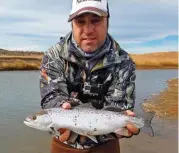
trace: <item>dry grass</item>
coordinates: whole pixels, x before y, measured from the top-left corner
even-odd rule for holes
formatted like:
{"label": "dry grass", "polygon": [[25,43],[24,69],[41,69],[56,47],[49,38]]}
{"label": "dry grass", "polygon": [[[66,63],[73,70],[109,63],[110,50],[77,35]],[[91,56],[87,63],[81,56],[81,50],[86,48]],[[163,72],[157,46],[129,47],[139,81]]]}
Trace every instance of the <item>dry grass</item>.
{"label": "dry grass", "polygon": [[0,62],[0,71],[5,70],[38,70],[39,68],[40,63],[36,62],[29,62],[21,60],[17,60],[13,62],[7,61],[9,62]]}
{"label": "dry grass", "polygon": [[174,69],[178,68],[178,52],[159,52],[157,53],[140,54],[130,54],[132,58],[136,64],[136,67],[140,69],[141,68],[147,69],[150,68],[159,68],[163,69],[170,68],[174,68]]}
{"label": "dry grass", "polygon": [[1,55],[0,58],[0,60],[8,60],[12,59],[16,60],[17,59],[28,60],[32,59],[30,60],[41,60],[42,59],[42,55],[38,55],[28,56],[5,56]]}
{"label": "dry grass", "polygon": [[0,49],[0,71],[7,70],[39,70],[41,61],[43,54],[42,52],[33,52],[15,51],[8,51]]}
{"label": "dry grass", "polygon": [[[26,67],[28,70],[33,69],[31,70],[37,69],[41,66],[40,65],[43,54],[42,52],[34,52],[12,51],[8,51],[0,49],[0,70],[18,70],[18,69],[22,70],[22,69],[26,70]],[[178,67],[178,52],[158,52],[158,53],[138,54],[130,54],[130,55],[136,64],[137,69],[177,69]],[[24,65],[24,69],[23,67]]]}
{"label": "dry grass", "polygon": [[144,109],[147,111],[155,111],[157,116],[162,117],[173,118],[177,118],[178,116],[178,79],[172,79],[167,82],[168,84],[168,88],[163,91],[157,95],[152,96],[152,98],[148,100],[144,103],[143,104]]}
{"label": "dry grass", "polygon": [[11,51],[3,49],[0,48],[0,56],[36,56],[43,55],[43,52],[33,51],[14,51],[16,50],[12,51]]}

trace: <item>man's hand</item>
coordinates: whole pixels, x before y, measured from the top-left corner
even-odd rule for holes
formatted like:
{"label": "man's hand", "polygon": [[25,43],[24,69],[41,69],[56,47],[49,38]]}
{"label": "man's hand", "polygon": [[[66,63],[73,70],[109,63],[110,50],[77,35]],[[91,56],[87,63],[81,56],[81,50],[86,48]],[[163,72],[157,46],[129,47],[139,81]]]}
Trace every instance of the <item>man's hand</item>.
{"label": "man's hand", "polygon": [[[70,130],[66,129],[59,129],[58,132],[59,130],[60,134],[59,140],[62,142],[64,142],[68,140],[70,136],[71,132]],[[71,104],[67,102],[65,102],[62,106],[63,109],[70,109],[71,108]]]}
{"label": "man's hand", "polygon": [[[74,141],[76,138],[75,137],[79,135],[73,135],[76,134],[67,129],[62,128],[58,130],[60,132],[60,136],[59,139],[61,142],[70,141],[70,143],[74,143]],[[70,103],[66,102],[62,105],[63,110],[64,109],[71,109],[71,107],[72,107]],[[82,143],[86,141],[86,137],[84,136],[80,136],[80,142]],[[71,135],[72,133],[72,137],[70,137]]]}
{"label": "man's hand", "polygon": [[[131,137],[131,136],[139,134],[140,131],[135,125],[131,123],[132,124],[128,124],[126,127],[128,131],[129,136],[127,137]],[[135,113],[129,110],[128,111],[127,109],[126,114],[130,116],[135,116]]]}
{"label": "man's hand", "polygon": [[[121,134],[116,134],[118,138],[119,137],[120,138],[124,136],[128,138],[133,137],[131,136],[139,134],[140,130],[140,129],[137,128],[134,124],[130,123],[131,124],[127,124],[126,129],[127,133],[126,131],[124,135],[122,133],[124,132],[121,132]],[[130,116],[135,116],[135,113],[129,110],[128,111],[127,109],[126,114]]]}

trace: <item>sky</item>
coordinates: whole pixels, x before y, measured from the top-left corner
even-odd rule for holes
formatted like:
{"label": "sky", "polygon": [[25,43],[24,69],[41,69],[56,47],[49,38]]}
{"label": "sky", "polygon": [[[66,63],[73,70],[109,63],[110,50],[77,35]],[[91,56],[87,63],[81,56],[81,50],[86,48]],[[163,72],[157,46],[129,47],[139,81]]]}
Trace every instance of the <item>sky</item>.
{"label": "sky", "polygon": [[[166,51],[178,51],[178,0],[109,0],[110,19],[109,22],[109,32],[122,48],[130,53],[144,53]],[[37,51],[45,51],[57,43],[60,37],[65,35],[71,31],[71,25],[67,22],[71,7],[71,0],[37,0],[31,0],[27,1],[21,0],[8,0],[4,1],[0,1],[0,48],[12,50]]]}

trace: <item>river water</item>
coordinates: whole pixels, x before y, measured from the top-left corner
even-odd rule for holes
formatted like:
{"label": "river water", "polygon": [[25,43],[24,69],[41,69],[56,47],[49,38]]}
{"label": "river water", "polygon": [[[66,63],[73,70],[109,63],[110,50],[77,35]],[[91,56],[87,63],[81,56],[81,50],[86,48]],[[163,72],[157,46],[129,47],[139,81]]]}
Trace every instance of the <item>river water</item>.
{"label": "river water", "polygon": [[[39,71],[12,71],[8,72],[0,72],[0,81],[1,79],[0,88],[0,153],[50,153],[50,143],[51,137],[48,133],[44,132],[38,131],[34,129],[26,127],[23,123],[24,118],[28,115],[33,113],[39,111],[40,107],[39,77]],[[124,153],[144,153],[163,153],[167,152],[173,153],[177,152],[177,122],[172,120],[167,121],[154,119],[153,124],[154,131],[157,135],[153,138],[150,138],[142,133],[138,136],[134,136],[133,138],[120,140],[121,142],[121,152]],[[169,79],[178,77],[177,74],[177,70],[137,70],[136,73],[137,77],[136,82],[136,101],[135,110],[140,111],[140,105],[144,100],[145,98],[149,98],[151,94],[157,93],[167,87],[166,81]]]}

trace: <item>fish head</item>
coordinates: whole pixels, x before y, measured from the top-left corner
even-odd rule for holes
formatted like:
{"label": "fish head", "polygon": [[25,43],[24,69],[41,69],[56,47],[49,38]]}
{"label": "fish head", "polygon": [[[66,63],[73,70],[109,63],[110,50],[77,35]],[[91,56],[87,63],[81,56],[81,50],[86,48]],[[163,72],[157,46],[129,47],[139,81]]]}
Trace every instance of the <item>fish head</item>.
{"label": "fish head", "polygon": [[42,111],[34,115],[33,115],[26,117],[25,121],[24,119],[24,124],[32,128],[38,129],[44,131],[48,131],[52,122],[51,118],[47,111],[43,110]]}

